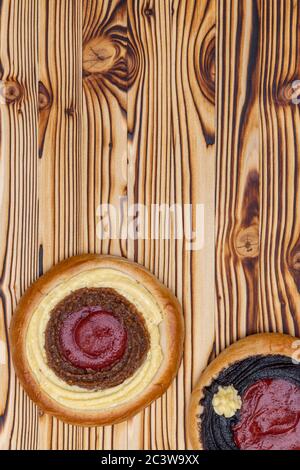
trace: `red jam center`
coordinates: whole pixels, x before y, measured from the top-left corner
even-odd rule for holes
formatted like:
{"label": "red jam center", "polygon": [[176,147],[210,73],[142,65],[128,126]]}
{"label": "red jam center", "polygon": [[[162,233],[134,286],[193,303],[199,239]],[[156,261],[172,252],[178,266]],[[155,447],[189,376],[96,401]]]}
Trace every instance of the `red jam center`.
{"label": "red jam center", "polygon": [[293,384],[285,380],[279,379],[264,379],[255,383],[247,389],[242,398],[242,408],[240,414],[240,419],[237,425],[233,429],[235,444],[242,450],[300,450],[300,388]]}
{"label": "red jam center", "polygon": [[81,310],[70,315],[62,322],[59,333],[59,338],[62,354],[75,366],[88,369],[99,370],[111,365],[120,359],[124,354],[127,342],[127,334],[123,325],[112,313],[102,310],[97,307],[90,307]]}

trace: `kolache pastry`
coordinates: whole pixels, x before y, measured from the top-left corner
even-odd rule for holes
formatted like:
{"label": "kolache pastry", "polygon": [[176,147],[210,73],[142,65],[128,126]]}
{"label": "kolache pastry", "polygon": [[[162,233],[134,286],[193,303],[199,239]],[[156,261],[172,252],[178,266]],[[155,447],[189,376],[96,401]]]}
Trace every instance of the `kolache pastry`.
{"label": "kolache pastry", "polygon": [[181,308],[175,296],[149,272],[137,264],[118,257],[95,255],[85,255],[71,258],[57,265],[31,286],[22,298],[13,317],[10,332],[12,355],[16,372],[24,388],[32,400],[44,411],[70,423],[82,425],[100,425],[111,424],[125,420],[132,416],[164,393],[177,373],[183,351],[183,320]]}
{"label": "kolache pastry", "polygon": [[270,333],[250,336],[232,345],[219,355],[207,368],[202,375],[192,395],[189,411],[189,437],[193,449],[206,450],[300,450],[300,364],[297,359],[296,348],[300,341],[290,336]]}

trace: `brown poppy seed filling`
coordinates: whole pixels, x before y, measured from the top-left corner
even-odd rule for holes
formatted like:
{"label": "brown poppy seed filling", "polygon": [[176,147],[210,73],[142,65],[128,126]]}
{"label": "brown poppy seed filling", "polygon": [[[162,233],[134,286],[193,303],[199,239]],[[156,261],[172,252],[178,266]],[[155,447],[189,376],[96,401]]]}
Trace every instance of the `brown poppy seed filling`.
{"label": "brown poppy seed filling", "polygon": [[110,388],[120,384],[133,375],[143,363],[150,348],[150,336],[144,319],[133,304],[114,290],[109,288],[83,288],[72,293],[64,299],[52,310],[45,334],[45,348],[49,367],[63,380],[69,384],[93,390]]}

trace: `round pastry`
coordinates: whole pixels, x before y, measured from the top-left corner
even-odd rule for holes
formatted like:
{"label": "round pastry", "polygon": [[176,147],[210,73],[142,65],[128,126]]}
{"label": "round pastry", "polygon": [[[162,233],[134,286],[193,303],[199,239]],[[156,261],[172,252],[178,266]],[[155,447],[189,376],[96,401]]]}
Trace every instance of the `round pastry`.
{"label": "round pastry", "polygon": [[143,267],[118,257],[95,255],[85,255],[71,258],[57,265],[31,286],[22,298],[13,317],[10,331],[12,355],[17,375],[31,399],[44,411],[70,423],[84,425],[106,425],[126,420],[163,394],[176,374],[181,360],[183,345],[183,319],[180,306],[174,295]]}
{"label": "round pastry", "polygon": [[296,338],[286,335],[269,333],[250,336],[234,344],[221,353],[207,368],[202,375],[192,395],[189,411],[189,437],[193,449],[206,450],[300,450],[300,363],[296,353],[300,343]]}

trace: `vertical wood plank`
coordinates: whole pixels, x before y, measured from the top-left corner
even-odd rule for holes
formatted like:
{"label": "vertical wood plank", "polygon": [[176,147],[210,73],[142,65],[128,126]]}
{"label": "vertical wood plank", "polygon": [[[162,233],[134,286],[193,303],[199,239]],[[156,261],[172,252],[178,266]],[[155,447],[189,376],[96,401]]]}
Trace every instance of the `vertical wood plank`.
{"label": "vertical wood plank", "polygon": [[[53,264],[82,251],[83,236],[81,195],[82,191],[82,155],[81,150],[82,132],[82,1],[65,0],[60,2],[53,0],[40,0],[39,5],[39,23],[38,27],[39,45],[39,165],[38,181],[39,215],[38,221],[39,237],[39,275],[49,269]],[[81,431],[77,443],[74,442],[76,430],[72,427],[59,423],[48,416],[41,414],[38,427],[39,437],[39,448],[44,449],[81,448],[85,432]]]}
{"label": "vertical wood plank", "polygon": [[263,313],[262,317],[264,330],[284,332],[300,336],[300,278],[299,274],[300,244],[300,134],[300,112],[299,101],[292,102],[298,97],[292,84],[300,78],[300,2],[291,0],[269,1],[263,1],[261,7],[261,23],[260,28],[262,40],[261,49],[261,75],[259,92],[260,114],[261,148],[261,234],[260,269],[260,299]]}
{"label": "vertical wood plank", "polygon": [[216,284],[218,300],[217,321],[218,349],[222,349],[239,337],[262,331],[276,331],[299,335],[300,314],[299,309],[299,162],[299,102],[294,83],[299,78],[300,12],[300,1],[259,0],[250,2],[226,1],[219,0],[217,4],[218,65],[217,70],[217,239]]}
{"label": "vertical wood plank", "polygon": [[[214,271],[213,267],[214,249],[213,209],[214,205],[214,35],[215,17],[214,2],[186,1],[176,2],[129,2],[129,49],[136,67],[132,65],[130,86],[128,94],[128,114],[129,204],[144,204],[149,212],[139,214],[142,228],[148,233],[154,222],[150,209],[152,204],[178,205],[189,204],[204,204],[207,216],[205,250],[192,252],[187,250],[184,240],[166,239],[167,212],[161,211],[158,223],[159,239],[138,240],[134,245],[129,241],[129,256],[147,267],[175,292],[183,303],[186,323],[186,342],[184,363],[176,380],[165,396],[129,423],[129,447],[136,447],[135,435],[144,432],[138,443],[141,449],[183,449],[186,445],[186,429],[185,412],[193,383],[206,363],[211,351],[214,334]],[[193,228],[196,224],[196,214],[193,212]],[[207,265],[206,271],[201,270],[202,263]],[[185,227],[184,216],[179,221]]]}
{"label": "vertical wood plank", "polygon": [[[121,208],[127,193],[127,55],[127,3],[123,0],[104,1],[92,0],[83,0],[83,87],[82,162],[83,166],[82,177],[83,192],[82,197],[82,228],[84,235],[82,250],[88,252],[126,256],[127,250],[126,238],[122,240],[121,233],[127,234],[126,212],[116,231],[113,224],[115,211]],[[107,427],[101,430],[103,441],[96,446],[106,449],[127,449],[127,423],[122,423],[113,427]],[[102,219],[104,228],[111,223],[110,230],[107,230],[105,236],[101,235],[99,228]],[[98,211],[101,204],[104,211]],[[110,213],[109,204],[112,209]]]}
{"label": "vertical wood plank", "polygon": [[260,78],[260,66],[259,1],[218,0],[217,5],[217,83],[216,102],[217,124],[217,174],[216,197],[216,291],[217,301],[216,324],[216,351],[219,351],[239,338],[257,331],[261,323],[261,316],[258,303],[259,270],[260,178],[260,139],[258,85]]}
{"label": "vertical wood plank", "polygon": [[83,138],[83,157],[85,178],[84,183],[84,204],[86,208],[84,215],[85,236],[84,240],[85,248],[92,252],[110,253],[117,255],[126,255],[126,244],[116,238],[120,233],[112,234],[101,241],[97,228],[97,223],[101,218],[98,210],[99,204],[110,204],[118,208],[127,191],[127,126],[126,122],[127,104],[127,65],[126,61],[127,41],[127,17],[126,0],[98,1],[83,1],[83,75],[84,105]]}
{"label": "vertical wood plank", "polygon": [[[132,207],[135,203],[137,208],[136,213],[139,217],[140,231],[146,235],[146,228],[149,223],[149,215],[145,214],[142,208],[138,212],[138,204],[150,207],[153,189],[151,184],[154,174],[154,166],[153,162],[156,158],[156,150],[153,146],[157,135],[157,129],[155,123],[154,115],[158,113],[157,107],[154,111],[155,101],[153,88],[158,85],[154,80],[155,68],[157,64],[157,56],[154,52],[153,45],[155,30],[153,20],[154,6],[153,2],[140,2],[128,1],[128,8],[128,47],[128,62],[130,79],[128,85],[128,115],[127,119],[128,141],[127,145],[128,153],[128,179],[131,183],[128,187],[128,205]],[[154,410],[152,406],[129,421],[128,428],[128,448],[133,449],[152,448],[151,424],[155,424],[153,417]],[[143,264],[149,269],[154,271],[153,262],[150,251],[151,240],[138,240],[128,239],[128,257]],[[151,130],[148,131],[148,125],[151,121]]]}
{"label": "vertical wood plank", "polygon": [[38,267],[38,245],[37,222],[38,218],[37,177],[38,152],[37,139],[37,91],[38,87],[37,64],[37,1],[3,0],[0,5],[0,130],[1,134],[0,151],[0,207],[1,213],[0,236],[0,371],[1,378],[0,397],[0,449],[28,448],[32,449],[37,447],[36,419],[37,415],[35,408],[16,381],[9,355],[8,330],[12,313],[20,296],[37,275]]}
{"label": "vertical wood plank", "polygon": [[[181,204],[193,204],[192,229],[204,223],[204,246],[194,251],[188,251],[185,243],[181,246],[177,246],[177,288],[185,313],[186,338],[184,360],[178,402],[179,409],[187,410],[191,391],[201,371],[206,365],[213,346],[214,336],[214,303],[215,299],[214,280],[214,216],[215,166],[214,79],[215,47],[215,3],[209,0],[204,2],[198,1],[173,2],[172,41],[172,61],[175,66],[172,85],[172,137],[174,160],[175,200]],[[178,415],[178,435],[177,448],[186,448],[187,424],[186,417]],[[204,205],[205,221],[198,220],[199,214],[195,212],[196,205]],[[186,223],[184,219],[184,228],[186,233]],[[170,409],[169,416],[173,415]]]}

